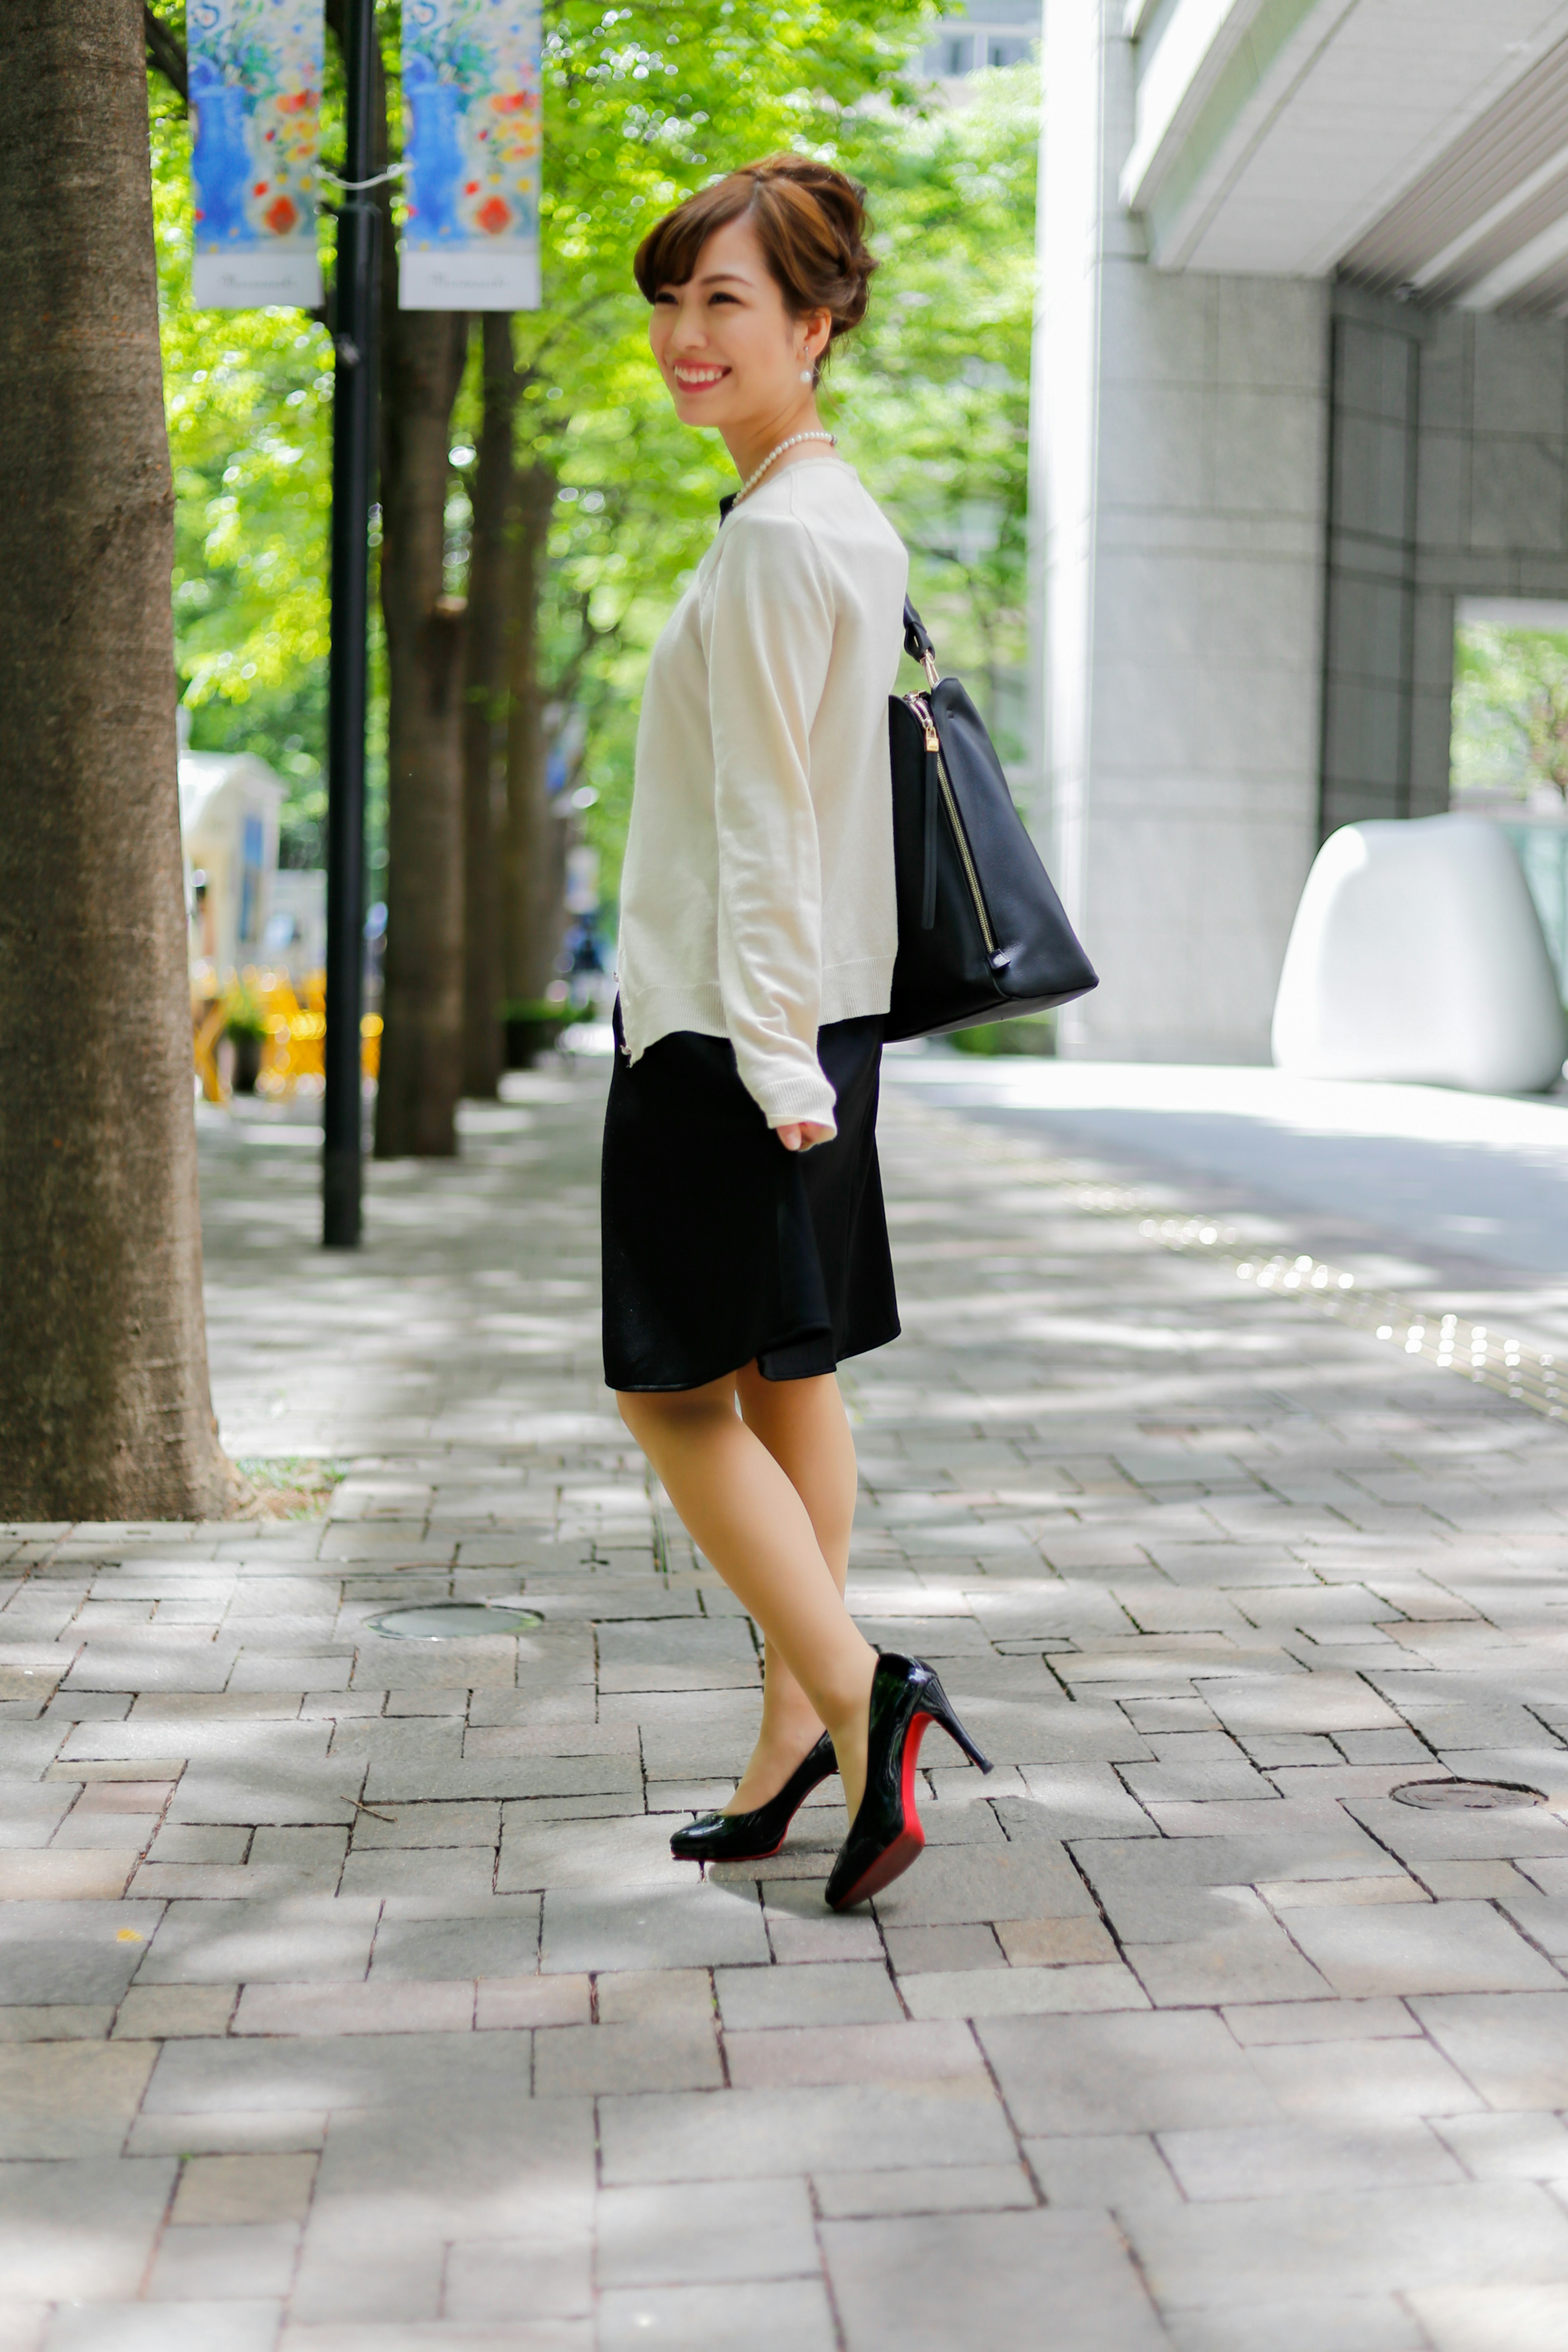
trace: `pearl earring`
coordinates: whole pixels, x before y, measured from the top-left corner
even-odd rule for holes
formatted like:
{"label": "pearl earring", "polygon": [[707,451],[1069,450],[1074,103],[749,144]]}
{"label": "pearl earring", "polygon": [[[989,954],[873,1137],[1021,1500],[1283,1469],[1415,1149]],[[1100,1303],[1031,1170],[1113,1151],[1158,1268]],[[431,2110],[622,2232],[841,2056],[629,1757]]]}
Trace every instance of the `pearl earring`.
{"label": "pearl earring", "polygon": [[814,372],[811,368],[804,368],[800,371],[799,381],[805,384],[811,384],[815,382]]}

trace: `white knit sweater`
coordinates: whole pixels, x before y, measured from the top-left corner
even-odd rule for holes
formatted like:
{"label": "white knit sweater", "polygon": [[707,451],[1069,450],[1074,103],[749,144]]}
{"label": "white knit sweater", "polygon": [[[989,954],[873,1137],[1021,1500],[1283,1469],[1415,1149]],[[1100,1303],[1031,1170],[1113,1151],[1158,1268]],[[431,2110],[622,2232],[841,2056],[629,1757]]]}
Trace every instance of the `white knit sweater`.
{"label": "white knit sweater", "polygon": [[621,902],[619,982],[626,1045],[633,1062],[663,1036],[681,1029],[731,1039],[742,1081],[773,1126],[805,1119],[832,1125],[835,1097],[815,1052],[820,1024],[887,1011],[897,941],[887,709],[899,662],[908,564],[903,546],[847,464],[827,457],[794,463],[764,480],[725,520],[653,650],[642,701]]}

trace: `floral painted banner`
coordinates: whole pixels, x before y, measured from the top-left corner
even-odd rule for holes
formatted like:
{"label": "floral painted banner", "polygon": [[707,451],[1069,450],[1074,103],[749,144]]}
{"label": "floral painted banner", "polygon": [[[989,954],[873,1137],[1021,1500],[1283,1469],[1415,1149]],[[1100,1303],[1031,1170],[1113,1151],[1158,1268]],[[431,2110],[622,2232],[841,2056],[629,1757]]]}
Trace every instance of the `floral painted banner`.
{"label": "floral painted banner", "polygon": [[315,308],[321,299],[316,234],[316,193],[323,40],[321,0],[186,0],[189,87],[195,126],[192,169],[195,228],[193,294],[198,308],[234,309],[279,304]]}
{"label": "floral painted banner", "polygon": [[538,215],[542,135],[540,0],[404,0],[402,42],[403,95],[407,120],[405,146],[407,215],[401,232],[400,305],[412,310],[509,310],[537,308],[540,302]]}

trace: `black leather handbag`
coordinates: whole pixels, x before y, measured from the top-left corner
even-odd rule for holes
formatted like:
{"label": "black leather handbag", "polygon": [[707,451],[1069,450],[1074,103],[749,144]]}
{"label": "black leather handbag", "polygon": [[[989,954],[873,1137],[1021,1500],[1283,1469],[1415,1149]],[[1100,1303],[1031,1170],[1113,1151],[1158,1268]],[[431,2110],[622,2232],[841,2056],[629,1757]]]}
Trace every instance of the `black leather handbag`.
{"label": "black leather handbag", "polygon": [[1091,991],[1099,982],[1012,800],[1000,761],[978,713],[958,679],[940,677],[931,640],[912,604],[905,599],[905,649],[926,668],[930,691],[889,698],[899,940],[885,1038],[891,1041],[958,1030],[1053,1008]]}

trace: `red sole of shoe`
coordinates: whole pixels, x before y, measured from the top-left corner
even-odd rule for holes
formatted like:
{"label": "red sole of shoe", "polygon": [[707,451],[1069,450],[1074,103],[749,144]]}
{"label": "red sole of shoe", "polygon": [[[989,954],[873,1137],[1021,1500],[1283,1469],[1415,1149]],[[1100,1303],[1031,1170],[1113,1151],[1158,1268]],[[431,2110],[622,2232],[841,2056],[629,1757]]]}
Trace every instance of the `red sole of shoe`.
{"label": "red sole of shoe", "polygon": [[926,1728],[935,1718],[921,1713],[913,1717],[906,1738],[902,1759],[900,1794],[903,1826],[898,1836],[886,1847],[847,1893],[833,1906],[836,1911],[843,1912],[870,1898],[906,1872],[923,1850],[925,1840],[915,1802],[914,1781],[920,1747]]}
{"label": "red sole of shoe", "polygon": [[912,1830],[907,1827],[901,1835],[887,1847],[844,1897],[832,1907],[841,1913],[856,1906],[881,1891],[910,1868],[918,1858],[925,1844],[923,1833],[917,1823]]}

